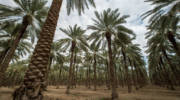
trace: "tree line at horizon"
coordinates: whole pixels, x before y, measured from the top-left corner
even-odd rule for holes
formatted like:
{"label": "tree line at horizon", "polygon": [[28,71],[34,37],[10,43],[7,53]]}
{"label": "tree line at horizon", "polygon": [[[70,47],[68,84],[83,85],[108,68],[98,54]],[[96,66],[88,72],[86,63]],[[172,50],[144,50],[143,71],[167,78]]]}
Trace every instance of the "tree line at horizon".
{"label": "tree line at horizon", "polygon": [[[146,50],[148,60],[146,65],[146,63],[138,43],[137,45],[132,42],[136,39],[136,35],[132,30],[125,26],[127,22],[126,20],[130,15],[121,15],[118,9],[113,9],[109,8],[102,11],[103,12],[94,11],[95,18],[92,18],[93,24],[84,29],[76,24],[76,25],[65,28],[60,28],[58,29],[68,37],[54,41],[53,40],[62,4],[64,4],[65,0],[53,0],[50,8],[46,6],[47,2],[46,0],[12,0],[17,5],[14,7],[7,5],[0,4],[0,86],[5,86],[12,87],[20,85],[13,93],[13,100],[24,100],[25,97],[28,100],[42,100],[43,96],[42,92],[46,90],[48,85],[55,85],[58,89],[60,85],[67,85],[66,93],[69,94],[71,89],[76,88],[77,85],[84,85],[88,88],[93,87],[94,91],[100,86],[105,85],[107,88],[112,90],[111,99],[114,100],[118,98],[118,94],[116,89],[120,86],[123,87],[128,86],[128,92],[131,93],[133,88],[137,90],[142,88],[147,85],[150,84],[166,87],[171,90],[175,90],[175,87],[180,85],[180,67],[179,69],[180,61],[180,49],[179,45],[180,33],[179,19],[180,3],[178,0],[146,0],[154,5],[153,9],[146,12],[142,15],[142,19],[149,18],[149,23],[147,27],[148,32],[146,33],[147,45]],[[66,0],[67,14],[69,15],[72,11],[76,9],[79,15],[85,12],[84,8],[95,7],[96,6],[93,0],[86,0],[82,1],[72,0]],[[89,30],[93,31],[88,35],[85,32]],[[39,40],[34,48],[35,40]],[[169,7],[170,8],[164,12],[165,7]],[[21,59],[26,56],[30,56],[26,59]]]}

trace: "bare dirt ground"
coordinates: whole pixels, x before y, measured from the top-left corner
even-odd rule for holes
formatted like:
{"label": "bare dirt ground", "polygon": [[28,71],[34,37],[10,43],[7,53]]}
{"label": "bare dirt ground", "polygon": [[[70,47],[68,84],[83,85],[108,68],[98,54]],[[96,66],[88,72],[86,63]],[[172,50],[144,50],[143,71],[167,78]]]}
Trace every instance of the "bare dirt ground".
{"label": "bare dirt ground", "polygon": [[[55,86],[49,86],[47,92],[44,93],[45,97],[43,98],[46,100],[109,100],[111,91],[106,89],[105,87],[98,87],[97,91],[95,91],[92,89],[87,89],[86,87],[82,86],[80,86],[74,89],[71,89],[71,93],[69,95],[65,94],[66,88],[65,86],[60,86],[57,90]],[[180,100],[180,88],[178,88],[174,91],[168,90],[167,89],[154,86],[146,86],[146,87],[141,89],[137,91],[133,90],[133,92],[129,94],[128,92],[127,94],[127,88],[118,88],[119,100]],[[11,100],[12,97],[11,96],[14,89],[15,88],[9,88],[3,87],[1,88],[0,89],[0,100]],[[52,99],[49,99],[50,98]]]}

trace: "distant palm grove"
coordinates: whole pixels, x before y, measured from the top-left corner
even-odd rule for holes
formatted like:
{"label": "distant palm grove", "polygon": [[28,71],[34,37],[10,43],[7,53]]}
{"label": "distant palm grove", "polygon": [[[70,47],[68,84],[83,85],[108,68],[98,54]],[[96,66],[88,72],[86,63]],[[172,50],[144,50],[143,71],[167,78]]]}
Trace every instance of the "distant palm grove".
{"label": "distant palm grove", "polygon": [[[78,24],[64,28],[57,25],[60,16],[63,4],[66,4],[67,15],[70,15],[72,11],[76,10],[80,16],[90,9],[96,8],[95,0],[52,0],[51,6],[47,8],[47,0],[12,0],[10,1],[17,5],[13,6],[0,4],[0,87],[13,87],[18,86],[14,91],[13,96],[13,100],[43,100],[43,92],[46,91],[48,86],[55,86],[58,88],[62,85],[66,85],[66,94],[70,94],[72,89],[76,89],[79,85],[91,88],[95,91],[101,86],[106,86],[107,89],[111,90],[111,100],[118,100],[119,97],[117,88],[122,87],[128,87],[128,93],[131,93],[134,88],[137,91],[145,86],[150,84],[160,86],[171,90],[175,90],[177,86],[180,86],[180,24],[180,0],[145,0],[154,6],[151,10],[144,12],[141,18],[149,20],[147,27],[148,32],[146,34],[147,43],[145,52],[147,57],[144,56],[139,44],[133,43],[136,38],[136,34],[126,25],[129,15],[122,15],[119,9],[104,9],[102,12],[94,11],[95,18],[94,16],[92,19],[93,24],[82,27]],[[57,34],[65,34],[66,38],[53,41],[56,29],[61,31]],[[169,6],[169,10],[163,10]],[[71,20],[75,20],[72,17]]]}

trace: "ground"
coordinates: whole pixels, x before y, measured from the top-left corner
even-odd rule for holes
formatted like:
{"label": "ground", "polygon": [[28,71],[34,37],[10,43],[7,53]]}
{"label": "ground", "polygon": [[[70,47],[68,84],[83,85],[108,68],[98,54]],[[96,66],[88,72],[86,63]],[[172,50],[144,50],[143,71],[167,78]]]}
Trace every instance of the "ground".
{"label": "ground", "polygon": [[[47,92],[44,93],[45,97],[45,100],[109,100],[110,94],[111,91],[106,89],[105,87],[98,87],[97,91],[93,91],[93,89],[88,89],[82,86],[78,86],[76,89],[72,89],[70,94],[69,95],[65,94],[66,87],[64,86],[60,86],[58,90],[55,86],[49,86]],[[166,88],[162,88],[154,86],[147,86],[137,91],[133,90],[133,93],[127,93],[127,88],[118,88],[119,100],[180,100],[180,88],[178,88],[174,91],[168,90]],[[11,95],[14,89],[15,88],[9,88],[4,87],[0,88],[0,100],[11,100]],[[47,99],[47,98],[51,98],[52,99]]]}

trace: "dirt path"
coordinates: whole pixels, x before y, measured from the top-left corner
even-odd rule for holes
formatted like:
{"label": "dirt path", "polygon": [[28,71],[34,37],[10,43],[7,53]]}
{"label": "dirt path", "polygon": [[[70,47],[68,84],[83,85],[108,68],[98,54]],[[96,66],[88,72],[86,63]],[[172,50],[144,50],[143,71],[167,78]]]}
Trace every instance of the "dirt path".
{"label": "dirt path", "polygon": [[[58,90],[55,86],[49,86],[48,89],[48,91],[44,93],[45,95],[45,99],[49,98],[54,98],[54,100],[109,100],[105,98],[109,98],[110,96],[111,91],[106,89],[105,87],[99,87],[97,91],[93,91],[93,89],[88,89],[82,86],[80,87],[75,88],[77,89],[72,89],[70,94],[69,95],[65,94],[66,87],[64,86],[60,86]],[[180,100],[180,88],[176,89],[178,90],[172,91],[168,90],[163,88],[151,86],[148,86],[138,91],[136,91],[134,89],[133,93],[129,94],[127,93],[127,89],[125,88],[118,88],[119,98],[119,100]],[[11,100],[11,95],[14,89],[12,88],[8,88],[2,87],[4,88],[0,88],[0,100]]]}

